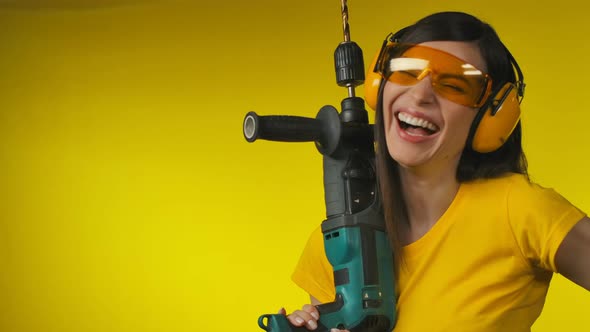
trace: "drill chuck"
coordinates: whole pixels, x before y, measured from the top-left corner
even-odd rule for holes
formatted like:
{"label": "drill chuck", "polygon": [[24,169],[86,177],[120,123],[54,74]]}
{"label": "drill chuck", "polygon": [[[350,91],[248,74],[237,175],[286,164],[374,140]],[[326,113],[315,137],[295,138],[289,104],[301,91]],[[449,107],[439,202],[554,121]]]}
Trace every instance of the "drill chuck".
{"label": "drill chuck", "polygon": [[337,84],[342,87],[355,87],[364,83],[365,77],[363,55],[362,50],[355,42],[347,41],[339,44],[334,53],[334,59]]}

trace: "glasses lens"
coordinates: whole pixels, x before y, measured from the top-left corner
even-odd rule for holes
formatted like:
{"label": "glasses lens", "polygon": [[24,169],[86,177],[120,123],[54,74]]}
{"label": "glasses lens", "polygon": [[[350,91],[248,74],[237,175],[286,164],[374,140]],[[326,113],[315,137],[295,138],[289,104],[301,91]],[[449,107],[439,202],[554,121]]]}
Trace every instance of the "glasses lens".
{"label": "glasses lens", "polygon": [[381,64],[382,73],[390,82],[407,86],[414,85],[430,74],[434,91],[441,96],[458,104],[473,107],[481,106],[491,87],[491,80],[487,74],[449,53],[429,47],[418,45],[409,45],[393,44],[386,52]]}

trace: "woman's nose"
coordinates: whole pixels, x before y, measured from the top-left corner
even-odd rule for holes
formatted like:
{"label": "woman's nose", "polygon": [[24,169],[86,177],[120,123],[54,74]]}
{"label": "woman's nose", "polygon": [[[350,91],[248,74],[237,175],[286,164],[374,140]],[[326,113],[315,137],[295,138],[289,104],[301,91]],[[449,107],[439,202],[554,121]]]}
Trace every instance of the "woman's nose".
{"label": "woman's nose", "polygon": [[420,80],[414,85],[410,87],[409,92],[413,98],[419,104],[429,104],[435,102],[435,92],[433,88],[432,81],[432,76],[428,75]]}

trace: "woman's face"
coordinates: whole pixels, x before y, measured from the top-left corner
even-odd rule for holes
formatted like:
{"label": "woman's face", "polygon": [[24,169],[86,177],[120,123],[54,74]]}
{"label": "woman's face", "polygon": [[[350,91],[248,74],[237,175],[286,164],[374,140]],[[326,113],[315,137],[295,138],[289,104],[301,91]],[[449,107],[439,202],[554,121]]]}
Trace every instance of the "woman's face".
{"label": "woman's face", "polygon": [[[460,105],[441,96],[435,92],[432,86],[432,74],[427,76],[414,85],[401,85],[387,81],[384,88],[383,97],[383,114],[385,134],[389,153],[403,168],[424,168],[437,170],[438,168],[451,166],[456,170],[460,156],[464,148],[471,124],[476,116],[477,111],[472,107]],[[484,60],[477,46],[473,43],[450,41],[433,41],[420,44],[445,51],[484,71],[487,70]]]}

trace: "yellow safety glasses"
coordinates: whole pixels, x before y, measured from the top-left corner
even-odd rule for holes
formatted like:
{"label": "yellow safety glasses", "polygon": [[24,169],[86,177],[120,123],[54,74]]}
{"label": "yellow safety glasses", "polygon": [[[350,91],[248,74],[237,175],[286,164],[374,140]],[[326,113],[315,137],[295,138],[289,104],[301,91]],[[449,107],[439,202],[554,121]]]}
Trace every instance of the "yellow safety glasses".
{"label": "yellow safety glasses", "polygon": [[390,82],[406,86],[414,85],[430,74],[433,90],[440,96],[461,105],[472,107],[481,107],[485,102],[491,91],[492,81],[491,77],[479,69],[459,58],[442,50],[420,45],[391,43],[384,48],[378,67],[380,74]]}

